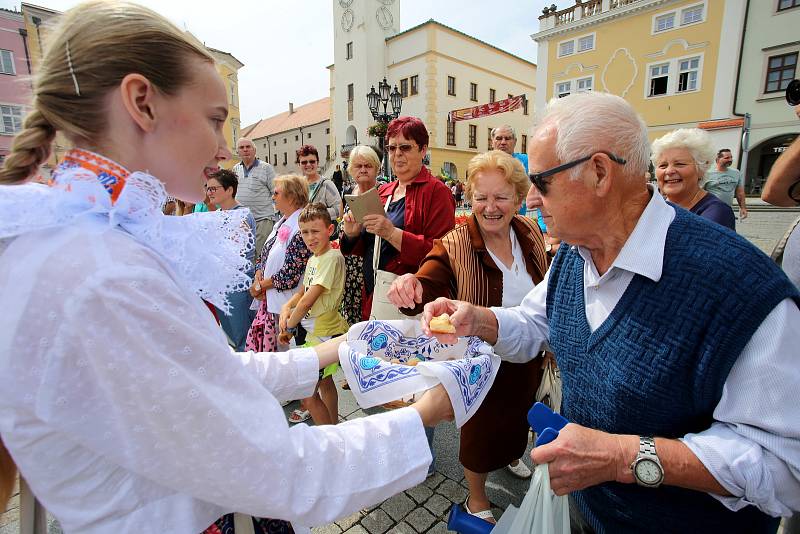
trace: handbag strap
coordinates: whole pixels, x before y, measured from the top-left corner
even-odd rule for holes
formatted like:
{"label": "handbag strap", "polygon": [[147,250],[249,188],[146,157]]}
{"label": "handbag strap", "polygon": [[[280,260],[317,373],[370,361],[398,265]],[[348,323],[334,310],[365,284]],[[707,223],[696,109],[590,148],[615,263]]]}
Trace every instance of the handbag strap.
{"label": "handbag strap", "polygon": [[[324,186],[325,182],[329,181],[329,179],[322,177],[317,186],[310,200],[309,199],[309,204],[313,202],[320,191]],[[337,195],[338,193],[338,188],[337,190]]]}
{"label": "handbag strap", "polygon": [[771,254],[771,259],[779,265],[783,264],[782,263],[783,257],[786,245],[790,236],[795,229],[800,223],[800,217],[798,217],[789,227],[785,233],[776,245]]}
{"label": "handbag strap", "polygon": [[[373,255],[373,280],[377,280],[377,275],[380,257],[381,247],[381,238],[377,235],[375,235]],[[388,212],[388,208],[393,196],[393,191],[387,199],[384,208],[385,212]]]}

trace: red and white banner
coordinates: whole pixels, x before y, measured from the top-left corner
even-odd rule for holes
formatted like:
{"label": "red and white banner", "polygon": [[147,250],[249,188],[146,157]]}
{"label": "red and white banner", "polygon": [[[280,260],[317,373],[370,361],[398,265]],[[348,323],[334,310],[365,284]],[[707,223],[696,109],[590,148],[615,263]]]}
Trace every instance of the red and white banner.
{"label": "red and white banner", "polygon": [[452,111],[448,113],[448,121],[455,122],[465,120],[470,120],[515,110],[522,106],[525,96],[519,95],[502,100],[469,108],[465,108]]}

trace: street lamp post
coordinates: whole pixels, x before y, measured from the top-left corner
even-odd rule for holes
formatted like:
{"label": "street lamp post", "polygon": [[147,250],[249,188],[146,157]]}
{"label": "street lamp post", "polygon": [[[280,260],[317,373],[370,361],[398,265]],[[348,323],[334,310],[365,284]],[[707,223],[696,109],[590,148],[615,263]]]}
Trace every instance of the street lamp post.
{"label": "street lamp post", "polygon": [[[369,109],[374,120],[388,127],[388,123],[399,116],[402,105],[402,95],[398,90],[396,84],[390,93],[390,86],[385,77],[378,85],[378,91],[376,91],[374,85],[366,96]],[[385,134],[379,137],[379,145],[383,155],[383,169],[386,176],[391,177],[391,172],[389,168],[387,151],[385,147]],[[391,103],[391,112],[387,109]]]}

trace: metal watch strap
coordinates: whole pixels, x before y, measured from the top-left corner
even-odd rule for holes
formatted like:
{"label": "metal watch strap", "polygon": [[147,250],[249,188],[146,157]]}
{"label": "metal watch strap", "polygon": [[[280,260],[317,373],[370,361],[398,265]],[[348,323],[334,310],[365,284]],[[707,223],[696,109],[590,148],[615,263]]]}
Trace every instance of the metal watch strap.
{"label": "metal watch strap", "polygon": [[639,451],[641,455],[649,456],[653,456],[657,457],[656,449],[654,439],[651,437],[644,436],[640,436],[640,447]]}

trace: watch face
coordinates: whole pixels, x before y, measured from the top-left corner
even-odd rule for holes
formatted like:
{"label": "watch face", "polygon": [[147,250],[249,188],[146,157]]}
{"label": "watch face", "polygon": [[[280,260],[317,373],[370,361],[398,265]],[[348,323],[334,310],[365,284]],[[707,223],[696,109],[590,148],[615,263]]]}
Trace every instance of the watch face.
{"label": "watch face", "polygon": [[638,461],[635,467],[635,474],[638,479],[645,484],[652,485],[658,484],[662,477],[662,469],[653,461],[645,458]]}
{"label": "watch face", "polygon": [[342,14],[341,20],[341,26],[345,32],[349,32],[353,26],[354,20],[354,14],[352,10],[348,9]]}
{"label": "watch face", "polygon": [[376,12],[376,19],[380,26],[384,29],[389,29],[393,24],[393,17],[389,9],[382,5]]}

